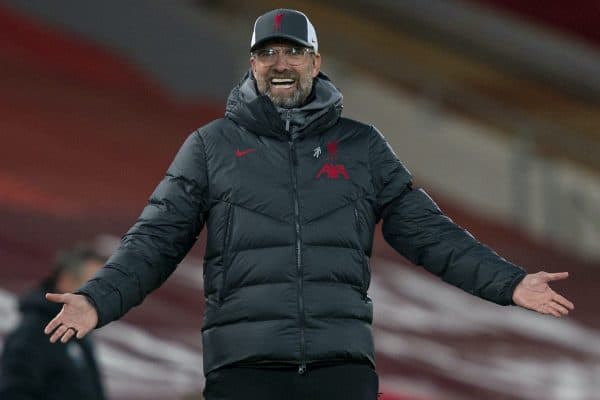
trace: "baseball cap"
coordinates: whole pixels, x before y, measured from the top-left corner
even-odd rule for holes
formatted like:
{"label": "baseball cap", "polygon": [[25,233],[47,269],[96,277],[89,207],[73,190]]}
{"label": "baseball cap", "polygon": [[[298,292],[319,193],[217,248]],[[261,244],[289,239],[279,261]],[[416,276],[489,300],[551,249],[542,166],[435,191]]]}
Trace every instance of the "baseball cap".
{"label": "baseball cap", "polygon": [[276,9],[259,16],[255,22],[253,32],[251,43],[251,51],[253,51],[266,41],[272,39],[285,39],[293,41],[307,47],[311,48],[318,53],[318,43],[315,28],[304,13],[295,10],[287,9]]}

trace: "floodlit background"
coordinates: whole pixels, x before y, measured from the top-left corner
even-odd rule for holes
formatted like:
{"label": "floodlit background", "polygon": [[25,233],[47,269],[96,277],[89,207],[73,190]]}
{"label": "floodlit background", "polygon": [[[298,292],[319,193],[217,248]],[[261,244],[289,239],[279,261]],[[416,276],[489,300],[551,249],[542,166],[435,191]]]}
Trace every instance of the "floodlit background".
{"label": "floodlit background", "polygon": [[[377,231],[371,293],[375,306],[374,334],[383,400],[522,399],[590,400],[600,398],[600,324],[596,308],[600,283],[600,7],[596,0],[563,1],[557,0],[333,0],[329,1],[103,0],[0,0],[0,341],[17,321],[16,298],[48,273],[56,250],[80,240],[90,240],[108,254],[135,219],[185,137],[196,128],[223,115],[226,96],[246,70],[253,19],[269,9],[283,6],[304,11],[316,26],[325,71],[345,95],[345,115],[375,124],[386,136],[401,159],[447,214],[505,257],[531,271],[571,271],[571,278],[554,286],[577,304],[575,312],[559,321],[514,308],[504,308],[468,296],[414,267],[392,251]],[[168,399],[199,398],[204,384],[201,353],[203,235],[190,255],[161,289],[123,319],[96,332],[104,375],[111,399]]]}

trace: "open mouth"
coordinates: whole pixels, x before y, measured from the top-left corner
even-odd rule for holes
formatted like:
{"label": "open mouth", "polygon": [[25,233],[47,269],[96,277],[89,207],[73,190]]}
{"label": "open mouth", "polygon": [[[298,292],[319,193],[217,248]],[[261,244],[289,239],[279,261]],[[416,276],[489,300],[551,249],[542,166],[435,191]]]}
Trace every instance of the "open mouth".
{"label": "open mouth", "polygon": [[270,84],[275,87],[282,88],[289,88],[293,87],[295,83],[295,79],[289,78],[273,78],[270,80]]}

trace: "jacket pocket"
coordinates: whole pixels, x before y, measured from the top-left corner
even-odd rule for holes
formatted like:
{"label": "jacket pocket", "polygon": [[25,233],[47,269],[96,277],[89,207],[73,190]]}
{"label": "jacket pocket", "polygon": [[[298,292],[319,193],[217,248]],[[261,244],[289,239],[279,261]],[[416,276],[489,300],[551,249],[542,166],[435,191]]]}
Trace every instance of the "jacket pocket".
{"label": "jacket pocket", "polygon": [[362,243],[362,236],[363,230],[358,209],[354,206],[355,230],[356,228],[358,246],[357,250],[361,265],[362,272],[361,291],[364,300],[367,298],[367,293],[370,280],[370,270],[367,256],[365,253]]}
{"label": "jacket pocket", "polygon": [[223,252],[222,256],[223,262],[222,281],[219,299],[219,303],[222,304],[226,296],[227,292],[227,274],[229,270],[231,261],[231,239],[233,228],[232,228],[234,212],[234,208],[232,204],[228,202],[228,207],[227,211],[225,232],[223,242]]}

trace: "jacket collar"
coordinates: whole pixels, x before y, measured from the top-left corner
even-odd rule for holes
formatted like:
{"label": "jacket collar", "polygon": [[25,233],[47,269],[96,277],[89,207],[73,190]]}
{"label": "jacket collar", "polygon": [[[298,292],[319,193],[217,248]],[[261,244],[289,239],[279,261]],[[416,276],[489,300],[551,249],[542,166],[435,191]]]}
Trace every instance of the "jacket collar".
{"label": "jacket collar", "polygon": [[[262,136],[268,136],[284,140],[289,140],[289,131],[298,136],[317,135],[335,124],[340,117],[343,106],[343,96],[325,74],[321,73],[314,79],[312,91],[307,103],[299,108],[289,109],[278,109],[266,95],[258,95],[254,79],[251,73],[247,72],[241,81],[231,92],[228,98],[225,116],[231,119],[249,131]],[[284,119],[289,119],[294,129],[286,130]]]}

